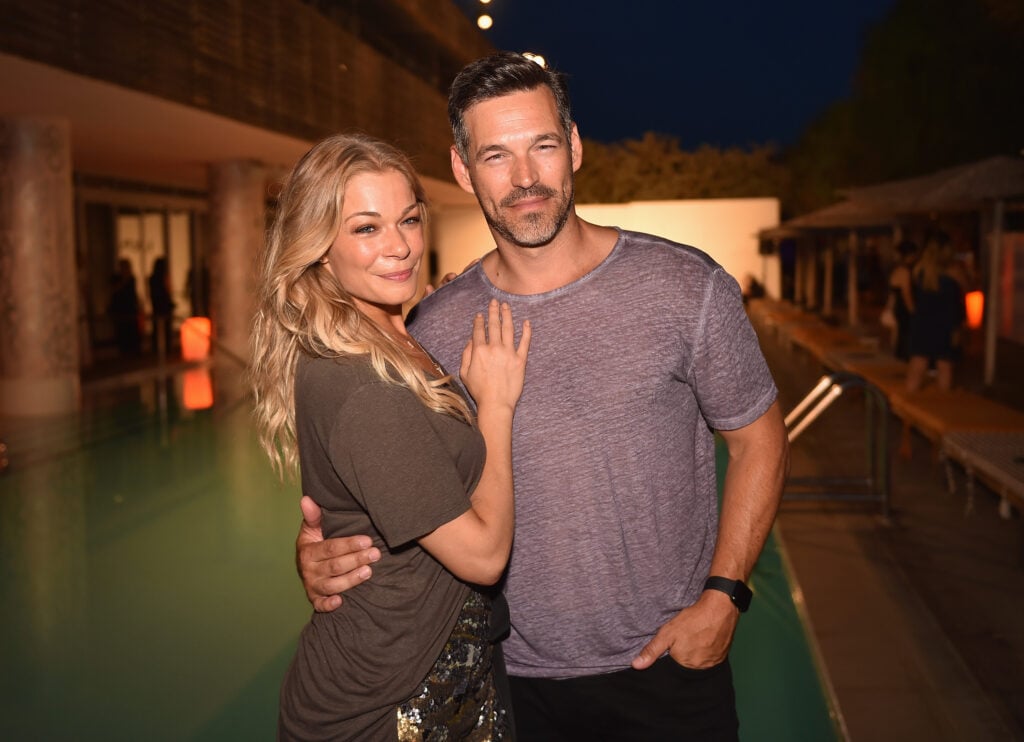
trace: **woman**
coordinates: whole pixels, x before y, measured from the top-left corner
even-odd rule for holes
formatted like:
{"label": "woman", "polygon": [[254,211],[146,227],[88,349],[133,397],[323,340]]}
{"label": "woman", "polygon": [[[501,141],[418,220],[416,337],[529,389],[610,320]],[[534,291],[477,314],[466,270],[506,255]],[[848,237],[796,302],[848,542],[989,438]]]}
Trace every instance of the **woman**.
{"label": "woman", "polygon": [[913,306],[910,323],[909,351],[910,355],[906,385],[908,391],[916,391],[922,388],[929,364],[934,363],[937,373],[937,387],[945,392],[952,388],[956,338],[965,317],[963,292],[958,282],[948,274],[941,246],[933,241],[927,245],[912,272],[913,290]]}
{"label": "woman", "polygon": [[887,307],[891,308],[894,324],[894,354],[899,360],[907,361],[910,357],[909,347],[910,341],[910,320],[914,310],[912,279],[912,271],[916,257],[917,246],[909,240],[903,240],[896,247],[899,258],[889,277],[889,298]]}
{"label": "woman", "polygon": [[506,733],[506,714],[494,692],[489,635],[490,601],[475,585],[496,583],[503,571],[512,542],[511,424],[522,385],[531,332],[527,322],[517,349],[510,309],[495,303],[474,319],[459,373],[476,404],[475,419],[455,383],[405,330],[402,309],[416,294],[424,242],[424,191],[406,156],[387,144],[366,137],[336,136],[319,143],[300,160],[284,185],[261,265],[259,303],[253,334],[256,407],[263,445],[278,470],[300,469],[303,491],[323,508],[324,536],[369,534],[382,553],[371,580],[347,592],[342,610],[314,615],[301,634],[297,652],[282,685],[279,730],[280,739],[417,739],[443,731],[451,739],[501,739]]}

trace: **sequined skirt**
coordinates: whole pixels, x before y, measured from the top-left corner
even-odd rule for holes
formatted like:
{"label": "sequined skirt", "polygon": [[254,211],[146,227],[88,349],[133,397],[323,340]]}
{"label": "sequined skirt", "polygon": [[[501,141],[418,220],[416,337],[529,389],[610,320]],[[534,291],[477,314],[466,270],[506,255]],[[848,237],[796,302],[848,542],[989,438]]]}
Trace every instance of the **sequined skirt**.
{"label": "sequined skirt", "polygon": [[397,708],[397,729],[399,742],[444,742],[458,740],[485,742],[509,739],[507,714],[495,691],[492,668],[493,647],[489,641],[490,625],[490,601],[476,591],[471,591],[449,638],[436,661],[411,698]]}

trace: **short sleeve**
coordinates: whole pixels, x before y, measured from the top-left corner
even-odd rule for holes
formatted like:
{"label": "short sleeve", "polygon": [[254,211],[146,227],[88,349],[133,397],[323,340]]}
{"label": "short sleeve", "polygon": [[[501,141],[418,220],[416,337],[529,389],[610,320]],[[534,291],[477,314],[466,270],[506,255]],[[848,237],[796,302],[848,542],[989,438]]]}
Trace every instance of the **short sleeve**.
{"label": "short sleeve", "polygon": [[690,376],[702,414],[713,429],[733,430],[754,422],[770,407],[777,394],[776,387],[742,303],[742,296],[736,281],[719,267],[711,275],[701,314],[701,321]]}
{"label": "short sleeve", "polygon": [[470,506],[467,490],[458,472],[455,461],[437,426],[432,424],[429,416],[442,414],[430,410],[407,388],[381,382],[363,385],[346,401],[330,438],[329,455],[334,469],[369,516],[389,547],[393,548],[424,535],[463,514]]}

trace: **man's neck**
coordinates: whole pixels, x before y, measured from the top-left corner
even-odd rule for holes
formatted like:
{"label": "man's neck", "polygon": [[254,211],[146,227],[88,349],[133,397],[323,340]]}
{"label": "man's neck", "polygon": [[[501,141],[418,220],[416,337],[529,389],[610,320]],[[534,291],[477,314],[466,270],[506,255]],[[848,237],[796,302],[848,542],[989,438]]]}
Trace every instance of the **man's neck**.
{"label": "man's neck", "polygon": [[495,235],[497,250],[484,257],[482,267],[490,282],[501,290],[511,294],[529,295],[545,293],[566,286],[594,270],[611,252],[618,238],[618,232],[612,228],[589,224],[573,214],[555,238],[548,244],[536,247],[522,247],[509,243]]}

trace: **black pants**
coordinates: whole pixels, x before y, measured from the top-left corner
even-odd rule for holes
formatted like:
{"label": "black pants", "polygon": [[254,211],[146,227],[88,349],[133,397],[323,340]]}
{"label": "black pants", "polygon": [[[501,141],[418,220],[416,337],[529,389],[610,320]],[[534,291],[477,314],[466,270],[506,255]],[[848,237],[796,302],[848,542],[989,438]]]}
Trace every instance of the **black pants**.
{"label": "black pants", "polygon": [[633,742],[655,742],[673,740],[738,740],[738,725],[731,671],[728,661],[707,670],[694,670],[682,667],[666,655],[645,671],[629,669],[613,673],[561,680],[509,677],[518,739],[522,742],[544,742],[590,740]]}

